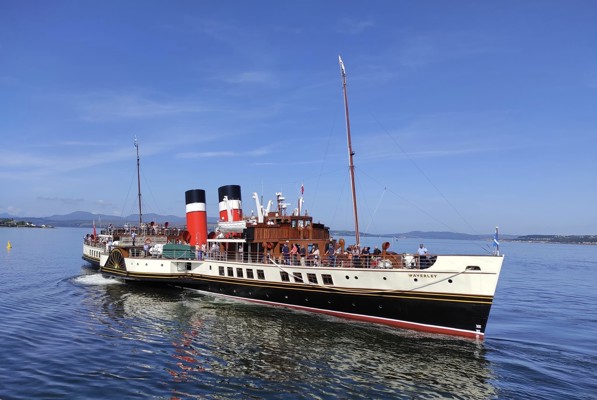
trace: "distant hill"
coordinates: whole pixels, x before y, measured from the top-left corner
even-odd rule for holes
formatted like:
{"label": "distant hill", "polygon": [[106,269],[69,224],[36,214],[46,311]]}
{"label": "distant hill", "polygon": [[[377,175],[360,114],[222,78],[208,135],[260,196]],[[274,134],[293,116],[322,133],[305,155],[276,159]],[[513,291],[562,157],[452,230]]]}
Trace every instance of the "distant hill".
{"label": "distant hill", "polygon": [[[101,214],[94,214],[89,212],[79,211],[63,215],[54,215],[47,217],[36,218],[32,217],[17,217],[5,214],[0,214],[0,218],[12,218],[16,220],[25,220],[37,225],[51,225],[55,227],[92,227],[95,220],[96,226],[106,226],[109,224],[116,226],[120,226],[126,223],[133,224],[138,224],[139,219],[138,215],[133,214],[125,217],[119,217],[111,215]],[[143,222],[154,222],[162,224],[168,222],[171,227],[181,227],[186,225],[186,218],[170,215],[164,216],[153,213],[143,214]]]}
{"label": "distant hill", "polygon": [[[476,235],[452,232],[443,232],[431,231],[427,232],[419,231],[411,231],[404,233],[381,234],[361,233],[359,234],[363,237],[372,237],[395,238],[409,238],[432,239],[470,240],[485,240],[490,239],[493,237],[492,233],[481,235]],[[333,236],[337,237],[342,236],[354,236],[354,231],[332,231]],[[500,235],[500,239],[504,239],[504,240],[516,238],[516,235]]]}
{"label": "distant hill", "polygon": [[580,244],[597,245],[597,235],[527,235],[523,236],[519,236],[512,241],[522,242],[541,243],[555,243],[576,244]]}
{"label": "distant hill", "polygon": [[[17,217],[4,213],[0,214],[0,218],[5,218],[29,222],[36,225],[50,225],[56,227],[92,227],[94,220],[97,227],[105,227],[110,224],[112,224],[117,227],[125,224],[125,223],[137,225],[139,220],[138,215],[134,214],[124,217],[102,214],[95,214],[83,211],[77,211],[63,215],[54,215],[47,217],[38,218],[28,217]],[[432,231],[428,232],[418,231],[412,231],[404,233],[380,234],[360,232],[361,237],[407,238],[434,239],[469,240],[486,240],[492,238],[492,233],[480,235],[475,235],[462,233],[439,231]],[[171,227],[182,227],[186,225],[186,217],[182,217],[171,215],[164,216],[153,213],[143,214],[143,222],[155,222],[161,224],[168,222]],[[544,239],[552,235],[530,235],[526,236],[510,235],[500,235],[500,240],[543,241],[558,241],[554,239]],[[338,231],[331,230],[333,237],[354,236],[354,231]],[[207,218],[208,225],[217,223],[217,218]]]}

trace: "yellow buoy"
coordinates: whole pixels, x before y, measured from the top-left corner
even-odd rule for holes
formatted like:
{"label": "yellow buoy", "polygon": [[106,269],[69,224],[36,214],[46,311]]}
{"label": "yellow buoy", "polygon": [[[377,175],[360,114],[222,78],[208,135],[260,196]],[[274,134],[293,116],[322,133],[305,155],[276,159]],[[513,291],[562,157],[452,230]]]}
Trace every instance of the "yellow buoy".
{"label": "yellow buoy", "polygon": [[6,249],[11,249],[12,247],[11,243],[10,242],[9,240],[6,247],[8,248]]}

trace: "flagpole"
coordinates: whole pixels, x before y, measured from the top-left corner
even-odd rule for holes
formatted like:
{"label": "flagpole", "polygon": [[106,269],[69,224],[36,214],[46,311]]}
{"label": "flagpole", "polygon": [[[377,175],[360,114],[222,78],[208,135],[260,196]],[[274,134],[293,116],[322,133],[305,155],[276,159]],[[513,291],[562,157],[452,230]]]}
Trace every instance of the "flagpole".
{"label": "flagpole", "polygon": [[135,135],[134,145],[136,149],[137,163],[137,167],[138,189],[138,196],[139,218],[139,229],[141,229],[142,223],[142,212],[141,203],[142,205],[141,199],[140,178],[140,167],[139,152],[139,148],[136,136]]}
{"label": "flagpole", "polygon": [[301,184],[301,193],[298,202],[298,215],[301,216],[302,214],[303,197],[304,193],[304,184]]}
{"label": "flagpole", "polygon": [[499,227],[496,227],[495,229],[494,242],[494,246],[496,247],[495,254],[497,256],[499,256],[500,252],[499,251]]}
{"label": "flagpole", "polygon": [[353,157],[355,153],[352,149],[350,127],[348,104],[347,94],[346,73],[344,65],[340,55],[339,60],[342,78],[344,101],[347,133],[347,137],[349,160],[349,167],[351,182],[351,187],[353,203],[353,208],[355,223],[355,238],[357,247],[360,247],[360,240],[358,218],[356,194],[354,172],[354,168]]}

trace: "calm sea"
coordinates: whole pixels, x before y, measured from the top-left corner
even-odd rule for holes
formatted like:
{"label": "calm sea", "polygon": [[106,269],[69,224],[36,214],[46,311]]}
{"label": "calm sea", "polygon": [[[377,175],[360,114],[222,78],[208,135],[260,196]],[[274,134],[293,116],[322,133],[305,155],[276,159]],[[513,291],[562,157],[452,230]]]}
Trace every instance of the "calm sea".
{"label": "calm sea", "polygon": [[[205,399],[298,399],[588,399],[597,396],[597,246],[502,243],[501,250],[507,255],[484,342],[412,332],[207,296],[188,290],[161,290],[138,287],[103,278],[81,260],[82,240],[87,230],[67,228],[46,229],[0,228],[0,399],[104,398]],[[435,240],[424,243],[431,252],[475,253],[487,250],[487,242]],[[399,239],[390,248],[400,252],[415,250],[419,242]],[[9,240],[14,248],[5,249]]]}

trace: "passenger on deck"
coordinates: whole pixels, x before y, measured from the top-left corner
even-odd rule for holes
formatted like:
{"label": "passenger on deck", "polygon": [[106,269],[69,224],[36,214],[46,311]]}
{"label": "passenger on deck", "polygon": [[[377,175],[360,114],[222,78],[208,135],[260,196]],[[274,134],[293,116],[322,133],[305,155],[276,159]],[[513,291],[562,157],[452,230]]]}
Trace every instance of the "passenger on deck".
{"label": "passenger on deck", "polygon": [[145,243],[144,241],[144,246],[143,246],[145,257],[147,257],[149,253],[149,249],[151,244],[151,240],[150,238],[146,238]]}
{"label": "passenger on deck", "polygon": [[361,253],[362,259],[363,260],[365,265],[364,266],[365,268],[369,268],[371,267],[370,262],[370,247],[364,247]]}
{"label": "passenger on deck", "polygon": [[290,251],[288,243],[290,242],[286,241],[282,247],[282,252],[284,260],[284,264],[289,265],[290,265]]}
{"label": "passenger on deck", "polygon": [[320,264],[320,251],[316,244],[315,246],[314,244],[312,252],[313,262],[314,267],[315,266],[319,266]]}
{"label": "passenger on deck", "polygon": [[292,263],[292,265],[296,265],[298,264],[297,260],[298,254],[298,246],[295,242],[295,244],[293,244],[292,248],[290,251]]}
{"label": "passenger on deck", "polygon": [[423,256],[427,255],[428,251],[424,244],[420,244],[419,249],[417,251],[419,256]]}
{"label": "passenger on deck", "polygon": [[420,268],[422,268],[427,267],[429,262],[428,257],[428,251],[424,244],[420,244],[420,245],[417,251],[419,258],[419,262]]}
{"label": "passenger on deck", "polygon": [[356,245],[353,245],[351,249],[352,259],[351,257],[352,262],[352,266],[356,268],[360,268],[361,267],[360,262],[360,250],[359,246],[355,244]]}
{"label": "passenger on deck", "polygon": [[300,246],[299,252],[300,256],[300,264],[301,266],[305,266],[306,264],[306,260],[305,262],[306,256],[306,246],[302,245],[304,246]]}
{"label": "passenger on deck", "polygon": [[219,245],[215,242],[214,242],[211,247],[210,251],[212,259],[219,259],[220,251]]}
{"label": "passenger on deck", "polygon": [[334,247],[332,243],[330,243],[326,252],[326,254],[328,258],[328,262],[330,267],[335,267],[336,265],[336,260],[335,251]]}

